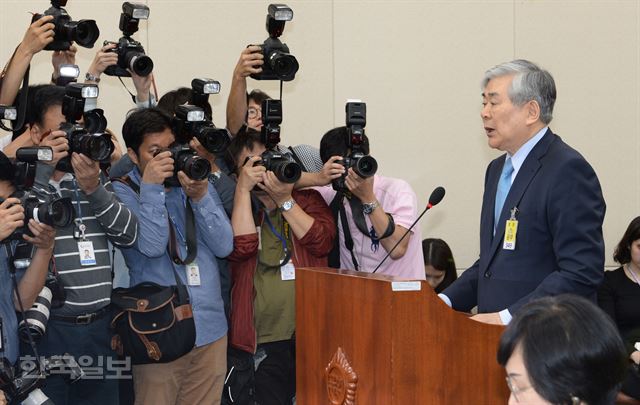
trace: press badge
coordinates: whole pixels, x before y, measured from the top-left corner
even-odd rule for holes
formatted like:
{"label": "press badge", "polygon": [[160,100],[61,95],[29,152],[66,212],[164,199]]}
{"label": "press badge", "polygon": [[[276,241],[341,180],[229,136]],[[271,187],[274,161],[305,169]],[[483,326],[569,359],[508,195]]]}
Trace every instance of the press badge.
{"label": "press badge", "polygon": [[96,265],[96,261],[94,249],[92,242],[87,240],[78,241],[78,249],[80,260],[80,264],[83,266],[87,266]]}
{"label": "press badge", "polygon": [[201,284],[199,269],[197,262],[193,261],[195,262],[190,263],[185,266],[187,274],[187,282],[189,286],[200,286]]}
{"label": "press badge", "polygon": [[505,232],[503,247],[504,250],[515,250],[516,243],[516,239],[518,223],[516,216],[518,209],[514,207],[511,211],[511,215],[510,219],[506,221]]}
{"label": "press badge", "polygon": [[288,263],[283,266],[280,267],[281,273],[281,279],[284,281],[295,280],[295,268],[292,262],[290,260]]}

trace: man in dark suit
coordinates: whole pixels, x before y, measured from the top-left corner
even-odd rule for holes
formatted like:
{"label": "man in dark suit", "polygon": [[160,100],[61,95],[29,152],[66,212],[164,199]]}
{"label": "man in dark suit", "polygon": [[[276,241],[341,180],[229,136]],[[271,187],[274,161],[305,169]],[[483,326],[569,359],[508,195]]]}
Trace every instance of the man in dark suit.
{"label": "man in dark suit", "polygon": [[536,298],[564,293],[572,293],[595,300],[596,290],[604,276],[604,245],[602,233],[605,205],[598,179],[593,169],[581,155],[566,144],[548,128],[556,97],[555,82],[548,72],[525,60],[516,60],[493,67],[486,72],[483,84],[483,107],[481,115],[490,147],[507,152],[490,163],[486,171],[480,229],[480,258],[439,296],[457,311],[469,311],[477,305],[479,314],[471,318],[485,323],[506,324],[522,305]]}

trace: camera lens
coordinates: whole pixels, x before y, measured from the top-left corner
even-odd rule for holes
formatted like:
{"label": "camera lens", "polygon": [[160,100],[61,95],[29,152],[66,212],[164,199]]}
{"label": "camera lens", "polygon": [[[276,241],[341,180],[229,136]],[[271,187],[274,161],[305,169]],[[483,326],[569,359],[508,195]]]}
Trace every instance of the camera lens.
{"label": "camera lens", "polygon": [[200,143],[204,146],[207,151],[214,154],[219,154],[225,151],[230,142],[230,135],[226,129],[222,129],[210,127],[204,127],[197,132],[196,137]]}
{"label": "camera lens", "polygon": [[19,323],[18,331],[21,340],[26,343],[29,342],[29,333],[36,342],[43,336],[46,331],[46,326],[49,318],[52,294],[48,287],[43,287],[31,308],[25,312],[25,319]]}
{"label": "camera lens", "polygon": [[300,179],[302,171],[300,167],[296,162],[284,161],[278,161],[272,163],[272,167],[268,169],[273,171],[278,179],[282,182],[287,183],[294,183]]}
{"label": "camera lens", "polygon": [[94,109],[89,111],[84,112],[83,119],[84,125],[87,131],[87,132],[95,134],[96,133],[103,133],[106,129],[107,125],[107,121],[104,115],[104,111],[101,109]]}
{"label": "camera lens", "polygon": [[271,52],[268,58],[269,63],[271,68],[275,73],[278,76],[283,80],[286,81],[292,80],[299,68],[299,64],[294,56],[281,51],[276,51]]}
{"label": "camera lens", "polygon": [[373,176],[376,172],[378,167],[377,162],[373,157],[369,156],[363,156],[354,160],[354,170],[358,176],[365,178]]}
{"label": "camera lens", "polygon": [[86,156],[95,161],[103,161],[108,159],[113,151],[114,147],[109,135],[88,134],[83,134],[78,141],[78,148],[73,150]]}
{"label": "camera lens", "polygon": [[72,39],[81,46],[89,48],[93,47],[93,46],[98,38],[100,33],[95,20],[81,20],[77,22],[71,22],[76,24]]}
{"label": "camera lens", "polygon": [[207,160],[197,156],[193,155],[186,158],[182,169],[188,177],[194,180],[202,180],[208,177],[208,176],[211,171],[211,165]]}
{"label": "camera lens", "polygon": [[50,203],[46,211],[46,221],[41,221],[57,228],[63,228],[69,225],[73,221],[75,214],[73,204],[69,198],[62,198],[54,200]]}
{"label": "camera lens", "polygon": [[140,76],[148,76],[153,70],[154,65],[152,59],[144,54],[136,51],[130,51],[126,53],[125,60],[127,66],[135,73]]}

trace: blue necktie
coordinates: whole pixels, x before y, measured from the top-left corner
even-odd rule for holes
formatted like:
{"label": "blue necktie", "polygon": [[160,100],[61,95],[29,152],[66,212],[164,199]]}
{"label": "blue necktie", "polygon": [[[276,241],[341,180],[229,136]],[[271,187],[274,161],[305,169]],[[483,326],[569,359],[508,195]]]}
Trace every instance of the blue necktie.
{"label": "blue necktie", "polygon": [[507,157],[504,164],[498,185],[496,195],[494,213],[494,235],[495,233],[502,209],[510,188],[511,186],[511,177],[514,170],[513,166],[509,157]]}

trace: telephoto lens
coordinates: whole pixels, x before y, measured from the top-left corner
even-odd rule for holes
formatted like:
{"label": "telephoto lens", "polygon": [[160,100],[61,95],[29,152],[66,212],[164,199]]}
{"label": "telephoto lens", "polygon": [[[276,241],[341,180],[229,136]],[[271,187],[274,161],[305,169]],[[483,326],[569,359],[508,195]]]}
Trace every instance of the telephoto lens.
{"label": "telephoto lens", "polygon": [[39,341],[46,332],[46,328],[50,313],[52,294],[49,288],[45,286],[40,292],[31,308],[25,312],[25,318],[19,324],[18,329],[19,337],[23,342],[28,343],[29,341],[29,336],[30,334],[34,341]]}
{"label": "telephoto lens", "polygon": [[218,155],[224,152],[230,143],[231,136],[228,130],[223,128],[217,128],[213,124],[196,127],[195,136],[205,149],[212,154]]}
{"label": "telephoto lens", "polygon": [[361,177],[364,178],[372,177],[377,171],[378,166],[376,160],[372,156],[366,155],[362,155],[360,156],[354,156],[351,160],[351,166],[356,174]]}
{"label": "telephoto lens", "polygon": [[68,135],[70,151],[83,154],[91,159],[95,161],[103,161],[108,160],[113,152],[115,147],[109,134],[91,134],[84,130],[73,131],[69,137]]}
{"label": "telephoto lens", "polygon": [[300,179],[302,171],[301,167],[297,162],[290,160],[287,156],[277,152],[271,151],[265,151],[261,157],[261,161],[256,162],[254,165],[259,165],[261,164],[265,166],[266,170],[272,171],[281,182],[291,184],[296,182]]}

